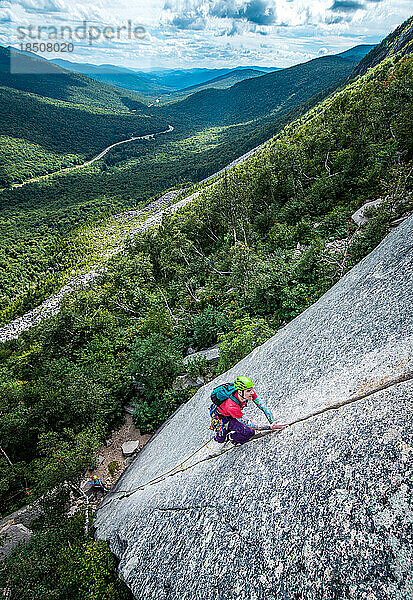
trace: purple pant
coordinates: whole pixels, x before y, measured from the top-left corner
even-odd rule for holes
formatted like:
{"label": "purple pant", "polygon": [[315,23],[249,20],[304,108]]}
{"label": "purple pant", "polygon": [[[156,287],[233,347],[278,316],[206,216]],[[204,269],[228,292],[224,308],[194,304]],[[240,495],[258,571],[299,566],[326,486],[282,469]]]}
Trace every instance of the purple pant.
{"label": "purple pant", "polygon": [[242,444],[248,441],[254,435],[255,431],[234,418],[229,416],[220,415],[220,418],[223,420],[224,424],[229,424],[225,427],[223,436],[216,435],[215,438],[216,441],[221,443],[225,442],[228,438],[228,434],[231,433],[231,439],[235,442]]}

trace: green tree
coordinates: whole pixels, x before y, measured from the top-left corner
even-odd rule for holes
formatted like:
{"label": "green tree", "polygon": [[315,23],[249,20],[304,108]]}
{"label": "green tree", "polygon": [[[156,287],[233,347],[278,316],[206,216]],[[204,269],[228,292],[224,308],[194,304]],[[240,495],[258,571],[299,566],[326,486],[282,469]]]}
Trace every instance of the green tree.
{"label": "green tree", "polygon": [[146,400],[151,401],[155,400],[166,388],[170,387],[174,379],[182,369],[181,358],[178,353],[162,335],[156,333],[149,335],[145,340],[137,339],[132,346],[130,350],[130,373],[136,382],[144,385],[144,395]]}
{"label": "green tree", "polygon": [[275,332],[267,323],[263,318],[255,320],[248,317],[236,321],[233,329],[229,333],[218,336],[222,343],[220,347],[220,357],[217,369],[217,373],[222,373],[229,369],[233,366],[248,354],[256,347],[262,344],[273,335]]}

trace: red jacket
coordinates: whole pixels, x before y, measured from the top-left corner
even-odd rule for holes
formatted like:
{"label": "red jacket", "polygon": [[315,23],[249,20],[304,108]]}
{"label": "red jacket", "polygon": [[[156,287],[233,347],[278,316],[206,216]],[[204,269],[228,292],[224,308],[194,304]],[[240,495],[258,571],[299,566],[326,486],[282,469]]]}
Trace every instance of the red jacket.
{"label": "red jacket", "polygon": [[[241,403],[242,406],[240,406],[230,398],[224,401],[218,408],[218,412],[225,416],[230,416],[237,419],[243,417],[242,408],[244,408],[248,401],[238,397],[238,392],[235,392],[234,395]],[[257,398],[257,395],[254,390],[254,395],[253,399]]]}

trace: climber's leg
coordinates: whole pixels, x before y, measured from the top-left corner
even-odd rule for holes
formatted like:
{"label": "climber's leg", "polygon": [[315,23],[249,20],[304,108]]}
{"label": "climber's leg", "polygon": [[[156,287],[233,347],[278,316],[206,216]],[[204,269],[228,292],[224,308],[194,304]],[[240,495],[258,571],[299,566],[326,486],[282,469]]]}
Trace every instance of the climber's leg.
{"label": "climber's leg", "polygon": [[229,423],[229,439],[233,442],[238,444],[242,444],[250,440],[254,435],[255,431],[242,423],[236,419],[231,418],[231,420]]}
{"label": "climber's leg", "polygon": [[228,430],[229,424],[232,419],[231,417],[222,415],[220,418],[223,422],[223,429],[221,435],[217,433],[214,439],[217,442],[221,444],[225,442],[228,438]]}

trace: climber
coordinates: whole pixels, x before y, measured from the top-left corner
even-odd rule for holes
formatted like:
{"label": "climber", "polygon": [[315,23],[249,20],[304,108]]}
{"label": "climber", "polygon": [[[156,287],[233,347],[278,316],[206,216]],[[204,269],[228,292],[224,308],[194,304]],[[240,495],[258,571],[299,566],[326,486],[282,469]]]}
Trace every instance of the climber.
{"label": "climber", "polygon": [[92,488],[95,492],[100,491],[105,492],[109,491],[107,489],[101,480],[95,475],[92,478]]}
{"label": "climber", "polygon": [[[234,384],[228,383],[214,389],[211,395],[212,403],[210,407],[211,424],[210,428],[216,432],[214,439],[207,446],[210,453],[214,455],[231,446],[245,443],[255,435],[255,431],[271,430],[275,431],[284,429],[288,424],[277,424],[271,411],[263,400],[258,397],[254,390],[252,381],[248,377],[240,376],[235,379]],[[251,399],[264,413],[271,425],[259,425],[244,416],[242,410]]]}

